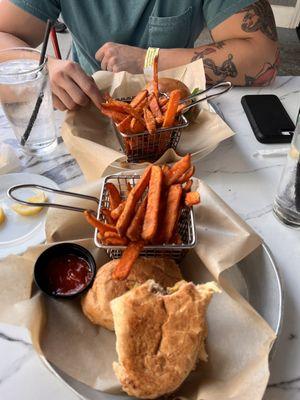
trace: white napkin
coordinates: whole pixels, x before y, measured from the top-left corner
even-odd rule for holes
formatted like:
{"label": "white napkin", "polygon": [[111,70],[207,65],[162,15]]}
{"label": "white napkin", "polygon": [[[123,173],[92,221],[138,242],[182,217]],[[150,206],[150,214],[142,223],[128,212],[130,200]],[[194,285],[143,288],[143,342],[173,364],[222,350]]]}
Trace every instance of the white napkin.
{"label": "white napkin", "polygon": [[15,172],[21,169],[21,163],[13,147],[5,143],[0,143],[0,174],[5,174],[13,172]]}

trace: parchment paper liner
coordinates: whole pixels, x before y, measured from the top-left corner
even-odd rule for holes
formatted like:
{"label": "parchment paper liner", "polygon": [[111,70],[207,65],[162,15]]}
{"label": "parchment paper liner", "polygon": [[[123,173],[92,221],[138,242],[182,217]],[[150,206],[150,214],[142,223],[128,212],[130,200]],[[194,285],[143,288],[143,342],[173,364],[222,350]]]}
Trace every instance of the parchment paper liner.
{"label": "parchment paper liner", "polygon": [[[132,169],[141,168],[147,164],[128,164],[115,134],[112,129],[111,121],[100,113],[91,103],[89,106],[67,114],[61,133],[65,143],[69,151],[77,161],[87,180],[95,179],[95,170],[97,174],[96,178],[101,177],[106,166],[113,163],[119,168]],[[211,112],[207,102],[201,102],[201,111],[195,122],[183,131],[176,151],[180,156],[189,152],[193,154],[193,159],[198,160],[211,152],[220,142],[235,134],[216,113]],[[126,72],[113,73],[105,71],[98,71],[93,77],[101,90],[109,93],[113,98],[133,96],[147,84],[144,75],[133,75]],[[202,59],[187,65],[161,72],[158,76],[172,77],[182,81],[192,90],[196,88],[205,89],[205,77]]]}
{"label": "parchment paper liner", "polygon": [[[195,180],[203,202],[195,210],[198,243],[194,251],[190,252],[181,264],[182,271],[187,280],[204,281],[214,278],[220,282],[223,293],[214,297],[208,312],[209,334],[207,345],[209,357],[208,363],[201,363],[180,388],[177,394],[189,399],[206,400],[228,399],[245,400],[258,400],[262,398],[269,376],[268,357],[275,335],[270,327],[228,283],[223,281],[222,273],[250,253],[262,243],[260,239],[205,183]],[[50,361],[74,378],[97,389],[113,393],[119,393],[119,386],[111,367],[112,361],[116,359],[114,334],[102,328],[94,326],[83,316],[78,301],[59,301],[47,298],[35,290],[31,291],[33,266],[37,257],[47,246],[43,245],[32,248],[22,256],[11,256],[0,263],[0,322],[24,326],[30,330],[34,347]],[[87,226],[81,214],[51,209],[48,214],[47,227],[47,242],[68,241],[73,240],[89,249],[93,254],[99,266],[108,260],[105,252],[96,248],[93,243],[93,230]],[[100,182],[92,182],[77,189],[82,193],[98,196],[100,191]],[[84,205],[81,199],[68,199],[70,205]]]}

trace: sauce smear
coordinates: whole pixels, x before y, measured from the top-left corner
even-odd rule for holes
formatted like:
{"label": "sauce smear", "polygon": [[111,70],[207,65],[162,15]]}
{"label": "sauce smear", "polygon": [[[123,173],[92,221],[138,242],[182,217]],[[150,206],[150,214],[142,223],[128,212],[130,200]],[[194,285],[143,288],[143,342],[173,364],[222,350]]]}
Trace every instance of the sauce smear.
{"label": "sauce smear", "polygon": [[84,258],[71,254],[62,254],[50,259],[43,270],[43,276],[45,284],[48,288],[48,291],[55,295],[70,295],[75,294],[84,289],[91,280],[93,276],[93,273],[88,263]]}

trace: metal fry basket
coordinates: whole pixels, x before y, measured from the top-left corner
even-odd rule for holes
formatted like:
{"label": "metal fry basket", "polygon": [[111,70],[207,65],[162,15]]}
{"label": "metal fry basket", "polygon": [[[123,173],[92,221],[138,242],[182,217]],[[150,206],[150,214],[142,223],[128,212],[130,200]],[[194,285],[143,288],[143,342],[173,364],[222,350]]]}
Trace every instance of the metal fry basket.
{"label": "metal fry basket", "polygon": [[[155,256],[171,258],[178,261],[182,259],[189,249],[195,247],[196,242],[196,238],[194,220],[194,216],[192,208],[184,207],[181,212],[178,225],[178,231],[182,240],[182,244],[146,245],[140,255],[148,257],[155,257]],[[107,222],[104,215],[101,212],[101,208],[109,208],[109,196],[105,186],[106,183],[111,182],[118,188],[122,199],[126,199],[127,184],[128,182],[134,187],[141,175],[109,175],[104,180],[104,181],[101,193],[97,217],[104,222]],[[101,243],[97,236],[97,229],[94,237],[96,246],[105,249],[110,258],[120,258],[126,246],[117,246],[105,245]]]}
{"label": "metal fry basket", "polygon": [[[189,125],[188,121],[184,115],[181,115],[176,126],[169,128],[158,128],[155,134],[151,134],[147,131],[136,134],[126,134],[119,131],[115,123],[113,125],[116,135],[123,150],[127,157],[128,162],[155,161],[162,156],[165,151],[169,148],[177,149],[176,148],[181,136],[182,129],[187,127]],[[130,102],[132,98],[119,98],[118,100]]]}

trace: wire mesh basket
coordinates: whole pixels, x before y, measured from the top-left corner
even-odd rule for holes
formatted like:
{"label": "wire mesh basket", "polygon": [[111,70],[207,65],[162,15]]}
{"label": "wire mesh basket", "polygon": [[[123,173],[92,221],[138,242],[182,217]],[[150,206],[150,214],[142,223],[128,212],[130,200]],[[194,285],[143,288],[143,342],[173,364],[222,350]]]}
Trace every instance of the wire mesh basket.
{"label": "wire mesh basket", "polygon": [[[194,220],[193,208],[185,207],[181,211],[181,213],[178,224],[178,232],[183,243],[179,244],[146,245],[140,254],[141,256],[150,257],[167,257],[178,261],[182,259],[189,249],[195,247],[196,242],[196,238]],[[130,183],[133,188],[141,176],[139,175],[109,175],[104,180],[104,181],[101,193],[97,217],[103,222],[107,222],[105,217],[101,212],[101,208],[110,208],[108,191],[106,189],[105,185],[109,182],[113,183],[118,189],[122,199],[125,199],[127,194],[127,183]],[[96,246],[105,249],[109,257],[113,259],[121,257],[122,252],[127,246],[114,246],[102,244],[97,235],[98,231],[96,229],[94,238]]]}
{"label": "wire mesh basket", "polygon": [[[189,125],[188,121],[184,115],[180,115],[176,126],[169,128],[161,128],[157,129],[156,133],[150,135],[148,131],[136,134],[128,134],[120,132],[115,123],[113,125],[116,134],[123,151],[126,154],[128,162],[136,162],[149,161],[153,162],[160,158],[168,148],[172,148],[175,150],[180,139],[181,135],[182,129],[187,127]],[[117,100],[130,102],[132,98],[121,98]]]}

